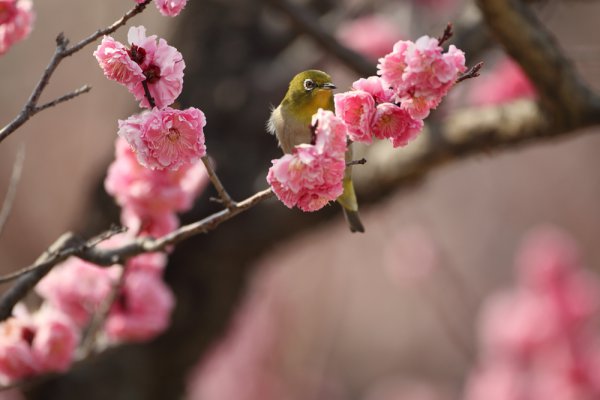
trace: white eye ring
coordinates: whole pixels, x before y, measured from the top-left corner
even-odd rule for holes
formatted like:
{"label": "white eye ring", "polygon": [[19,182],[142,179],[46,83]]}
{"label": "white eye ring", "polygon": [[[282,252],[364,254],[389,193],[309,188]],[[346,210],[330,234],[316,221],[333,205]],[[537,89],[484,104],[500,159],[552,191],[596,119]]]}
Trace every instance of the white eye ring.
{"label": "white eye ring", "polygon": [[315,82],[313,80],[309,79],[305,79],[303,83],[303,85],[306,91],[310,91],[314,89],[316,86]]}

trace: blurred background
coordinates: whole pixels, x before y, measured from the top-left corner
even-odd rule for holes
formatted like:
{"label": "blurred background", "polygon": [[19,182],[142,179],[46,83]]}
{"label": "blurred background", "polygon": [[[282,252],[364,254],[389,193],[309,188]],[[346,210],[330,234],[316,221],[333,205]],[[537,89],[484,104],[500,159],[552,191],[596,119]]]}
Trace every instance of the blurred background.
{"label": "blurred background", "polygon": [[[120,346],[26,391],[28,398],[47,399],[300,399],[464,399],[465,383],[480,356],[476,319],[482,302],[498,289],[515,283],[515,260],[522,238],[533,228],[550,224],[568,233],[578,245],[585,265],[593,270],[600,266],[600,220],[599,137],[583,132],[565,139],[452,162],[417,181],[397,187],[380,187],[374,194],[357,188],[366,235],[350,234],[337,204],[311,215],[288,209],[274,199],[260,205],[209,234],[184,241],[172,254],[165,278],[178,299],[172,326],[164,335],[149,343]],[[200,107],[207,116],[206,137],[208,152],[215,159],[220,177],[233,197],[240,200],[267,186],[265,178],[271,159],[281,157],[275,140],[264,128],[272,106],[280,102],[290,78],[302,69],[317,68],[329,72],[342,92],[363,74],[328,51],[285,12],[287,1],[191,0],[178,18],[164,18],[151,6],[127,26],[146,25],[148,33],[163,36],[183,53],[186,65],[181,107]],[[27,156],[13,211],[0,239],[2,273],[31,264],[46,247],[67,229],[91,235],[118,221],[118,210],[101,185],[113,155],[118,121],[138,111],[132,97],[121,86],[106,80],[92,55],[94,45],[61,64],[43,98],[49,100],[88,83],[92,92],[36,116],[0,146],[0,187],[6,189],[18,147],[24,142]],[[374,76],[377,58],[386,54],[397,40],[440,35],[449,20],[458,31],[454,42],[466,52],[469,66],[483,59],[486,63],[481,78],[461,83],[428,120],[434,132],[452,112],[467,107],[488,107],[522,98],[535,98],[535,90],[489,35],[474,4],[457,0],[308,0],[290,1],[307,19],[370,62]],[[53,52],[55,35],[62,30],[73,42],[120,17],[133,3],[113,0],[93,3],[56,0],[34,3],[37,19],[32,35],[1,58],[0,124],[5,124],[18,113]],[[530,4],[590,86],[600,89],[600,53],[596,37],[599,2],[544,0]],[[209,187],[182,221],[191,222],[219,209],[207,199],[214,194]],[[388,155],[392,147],[387,143],[369,157]],[[126,28],[113,35],[125,42]]]}

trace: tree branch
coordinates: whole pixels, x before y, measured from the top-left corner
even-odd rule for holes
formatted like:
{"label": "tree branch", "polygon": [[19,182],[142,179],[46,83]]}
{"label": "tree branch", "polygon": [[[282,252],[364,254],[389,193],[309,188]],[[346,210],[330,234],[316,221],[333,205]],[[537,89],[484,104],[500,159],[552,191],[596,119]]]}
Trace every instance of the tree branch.
{"label": "tree branch", "polygon": [[209,156],[205,156],[201,158],[209,177],[219,196],[218,201],[224,205],[228,209],[232,210],[237,206],[235,201],[229,195],[216,173],[211,160]]}
{"label": "tree branch", "polygon": [[118,20],[106,28],[99,30],[71,47],[67,47],[69,42],[61,32],[56,39],[56,48],[53,55],[25,105],[19,114],[8,124],[0,130],[0,143],[36,114],[45,109],[76,97],[81,94],[88,92],[91,88],[87,85],[77,90],[41,106],[37,106],[41,95],[47,86],[54,72],[63,59],[79,51],[102,36],[108,34],[112,33],[122,26],[130,19],[144,10],[151,0],[146,0],[142,3],[138,4]]}
{"label": "tree branch", "polygon": [[367,76],[374,75],[376,71],[376,66],[372,62],[353,50],[343,45],[334,37],[322,28],[318,21],[318,16],[312,13],[308,10],[288,0],[264,0],[276,9],[288,16],[298,31],[305,33],[312,38],[325,49],[339,59],[358,74],[362,76]]}
{"label": "tree branch", "polygon": [[598,95],[593,93],[577,73],[571,62],[564,55],[552,35],[538,19],[528,5],[518,0],[477,0],[478,5],[485,19],[493,34],[505,48],[508,54],[512,56],[522,67],[536,87],[540,95],[543,109],[552,120],[553,125],[559,125],[565,129],[574,129],[597,118],[596,114],[600,106],[600,99]]}

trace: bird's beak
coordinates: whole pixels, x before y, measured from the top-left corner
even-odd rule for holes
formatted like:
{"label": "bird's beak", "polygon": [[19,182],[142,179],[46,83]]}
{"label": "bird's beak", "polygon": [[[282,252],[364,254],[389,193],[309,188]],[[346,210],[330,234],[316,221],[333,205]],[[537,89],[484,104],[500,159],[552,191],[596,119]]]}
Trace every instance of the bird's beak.
{"label": "bird's beak", "polygon": [[323,84],[322,85],[321,87],[325,89],[336,89],[336,86],[332,83],[328,82]]}

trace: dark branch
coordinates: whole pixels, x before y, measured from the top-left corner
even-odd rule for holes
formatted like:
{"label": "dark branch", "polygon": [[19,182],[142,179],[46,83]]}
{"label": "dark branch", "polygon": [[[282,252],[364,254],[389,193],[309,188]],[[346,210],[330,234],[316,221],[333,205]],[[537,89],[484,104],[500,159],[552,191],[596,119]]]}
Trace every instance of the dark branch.
{"label": "dark branch", "polygon": [[347,162],[346,161],[346,166],[359,165],[363,165],[367,163],[367,162],[366,158],[362,158],[358,160],[354,160]]}
{"label": "dark branch", "polygon": [[149,89],[147,80],[145,80],[141,82],[144,90],[145,96],[148,101],[150,108],[152,108],[156,107],[155,101],[150,92]]}
{"label": "dark branch", "polygon": [[36,113],[57,105],[72,99],[82,94],[87,93],[91,90],[91,86],[85,85],[81,87],[56,99],[46,103],[40,106],[36,106],[34,110]]}
{"label": "dark branch", "polygon": [[456,83],[462,82],[462,81],[480,76],[479,72],[483,66],[484,62],[480,62],[471,68],[464,74],[457,78]]}
{"label": "dark branch", "polygon": [[439,46],[441,46],[448,40],[453,36],[453,27],[451,23],[448,23],[444,30],[442,34],[438,39]]}
{"label": "dark branch", "polygon": [[222,204],[227,208],[231,210],[235,208],[236,204],[234,200],[233,201],[223,185],[215,171],[212,160],[207,156],[205,156],[201,159],[205,167],[209,177],[219,196],[218,202]]}

